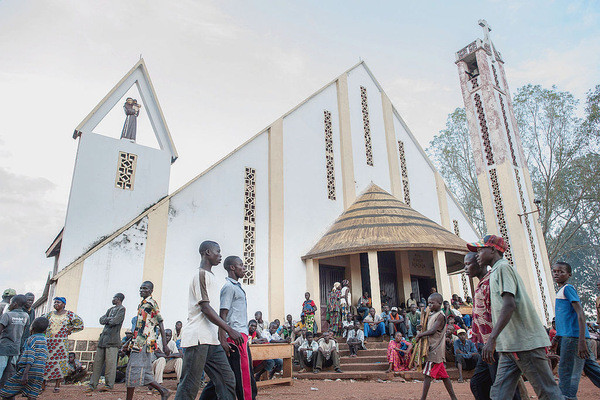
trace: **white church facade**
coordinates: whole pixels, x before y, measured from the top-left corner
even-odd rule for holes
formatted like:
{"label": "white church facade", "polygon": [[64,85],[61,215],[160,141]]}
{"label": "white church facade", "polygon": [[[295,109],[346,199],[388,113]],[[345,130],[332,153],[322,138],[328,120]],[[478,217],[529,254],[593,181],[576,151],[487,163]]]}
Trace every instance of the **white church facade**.
{"label": "white church facade", "polygon": [[[80,341],[96,340],[102,328],[98,322],[116,292],[124,293],[128,319],[132,318],[139,301],[138,287],[146,279],[155,283],[154,298],[159,302],[166,326],[172,327],[177,320],[186,321],[188,284],[199,265],[198,245],[206,239],[219,242],[224,256],[239,255],[249,269],[243,285],[248,297],[249,317],[260,309],[268,320],[285,318],[286,313],[298,318],[306,290],[323,309],[333,282],[349,278],[354,305],[365,290],[372,294],[374,307],[380,308],[379,292],[384,289],[396,305],[402,303],[412,291],[424,298],[433,286],[448,300],[454,292],[463,297],[471,295],[473,284],[462,273],[466,241],[477,241],[478,233],[364,61],[352,67],[179,189],[168,194],[170,167],[178,155],[143,60],[139,61],[75,130],[79,145],[64,229],[46,252],[56,260],[49,299],[56,295],[67,297],[67,307],[83,318],[87,329],[71,337]],[[156,149],[141,145],[132,140],[110,138],[93,132],[98,123],[135,83],[138,87],[160,148]],[[219,266],[213,271],[224,280],[226,272]]]}

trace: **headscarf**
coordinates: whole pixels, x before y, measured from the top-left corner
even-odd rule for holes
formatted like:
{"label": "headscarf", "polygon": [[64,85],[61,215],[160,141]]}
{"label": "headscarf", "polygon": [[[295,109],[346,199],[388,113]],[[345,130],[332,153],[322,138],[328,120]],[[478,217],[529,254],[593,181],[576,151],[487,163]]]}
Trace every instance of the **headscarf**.
{"label": "headscarf", "polygon": [[57,301],[59,301],[66,305],[66,298],[64,297],[56,297],[52,300]]}
{"label": "headscarf", "polygon": [[340,290],[341,288],[341,286],[339,282],[335,282],[333,286],[333,290]]}

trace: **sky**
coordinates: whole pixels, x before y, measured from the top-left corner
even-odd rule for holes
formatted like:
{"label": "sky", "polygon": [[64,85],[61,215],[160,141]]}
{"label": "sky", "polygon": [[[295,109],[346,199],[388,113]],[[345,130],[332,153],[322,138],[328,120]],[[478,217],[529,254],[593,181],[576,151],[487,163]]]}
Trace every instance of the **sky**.
{"label": "sky", "polygon": [[[484,17],[492,27],[491,38],[503,57],[511,91],[529,82],[570,92],[582,100],[588,90],[600,82],[600,4],[593,1],[376,1],[179,1],[105,0],[101,2],[0,0],[0,265],[0,289],[8,287],[40,294],[53,263],[43,254],[64,224],[77,143],[72,137],[73,130],[114,85],[143,55],[179,155],[171,171],[170,191],[174,191],[360,60],[365,61],[423,147],[444,127],[448,113],[463,105],[453,54],[483,34],[476,21]],[[124,118],[120,102],[98,127],[97,132],[119,138]],[[138,129],[138,142],[152,146],[158,145],[142,108]]]}

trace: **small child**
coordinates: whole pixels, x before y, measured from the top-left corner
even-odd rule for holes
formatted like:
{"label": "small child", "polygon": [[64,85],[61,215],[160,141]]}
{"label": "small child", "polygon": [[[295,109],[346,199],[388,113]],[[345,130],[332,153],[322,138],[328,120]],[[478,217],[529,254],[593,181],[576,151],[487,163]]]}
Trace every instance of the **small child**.
{"label": "small child", "polygon": [[573,286],[567,283],[572,273],[571,266],[565,262],[556,262],[552,268],[552,275],[559,288],[556,295],[555,314],[556,337],[560,337],[560,358],[558,369],[560,379],[559,387],[565,398],[576,398],[580,379],[584,370],[587,376],[596,386],[600,387],[600,366],[596,361],[595,355],[590,351],[588,341],[590,337],[586,324],[586,320],[577,292]]}
{"label": "small child", "polygon": [[423,372],[425,376],[421,400],[426,400],[432,379],[442,379],[447,390],[452,400],[458,400],[453,390],[452,384],[444,366],[445,356],[446,317],[441,310],[443,299],[439,293],[432,293],[428,299],[429,308],[431,313],[428,318],[426,330],[421,332],[416,337],[416,341],[424,337],[428,337],[428,352]]}
{"label": "small child", "polygon": [[24,347],[23,352],[18,364],[17,373],[8,379],[4,386],[0,391],[0,396],[4,399],[14,399],[17,394],[21,393],[30,400],[35,399],[42,391],[44,371],[48,356],[48,352],[45,334],[44,334],[49,324],[49,319],[42,317],[34,319],[30,329],[31,335],[27,340]]}

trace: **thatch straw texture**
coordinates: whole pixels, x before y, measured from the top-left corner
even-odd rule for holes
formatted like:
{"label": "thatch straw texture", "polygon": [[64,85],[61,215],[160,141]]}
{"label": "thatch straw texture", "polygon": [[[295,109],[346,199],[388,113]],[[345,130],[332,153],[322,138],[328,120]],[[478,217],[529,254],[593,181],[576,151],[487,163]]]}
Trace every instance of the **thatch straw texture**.
{"label": "thatch straw texture", "polygon": [[319,258],[377,250],[382,251],[387,251],[409,249],[439,249],[462,252],[466,252],[466,242],[454,234],[408,206],[376,185],[372,183],[363,194],[337,219],[327,232],[319,241],[302,259]]}

